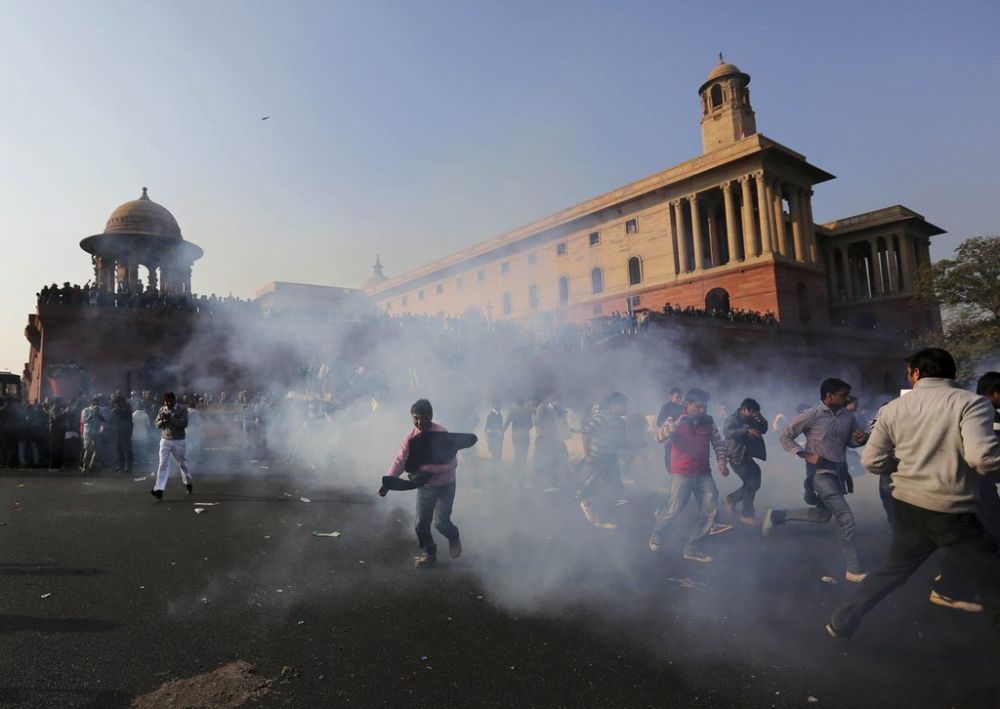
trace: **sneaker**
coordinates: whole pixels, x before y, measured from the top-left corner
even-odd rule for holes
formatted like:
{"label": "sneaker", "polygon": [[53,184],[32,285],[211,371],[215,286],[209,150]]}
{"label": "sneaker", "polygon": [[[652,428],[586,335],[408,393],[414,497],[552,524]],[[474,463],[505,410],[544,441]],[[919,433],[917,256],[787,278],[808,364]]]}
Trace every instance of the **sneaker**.
{"label": "sneaker", "polygon": [[659,552],[662,542],[660,538],[654,535],[650,537],[648,544],[649,550],[652,552]]}
{"label": "sneaker", "polygon": [[774,516],[774,510],[769,508],[766,512],[761,525],[761,532],[763,537],[768,537],[775,525]]}
{"label": "sneaker", "polygon": [[151,489],[150,494],[159,500],[163,500],[163,491],[161,490]]}
{"label": "sneaker", "polygon": [[460,557],[462,550],[462,545],[460,539],[456,539],[454,540],[449,540],[449,553],[450,557],[454,559]]}
{"label": "sneaker", "polygon": [[193,492],[193,484],[191,483],[186,483],[185,485],[186,493],[187,495],[191,495]]}
{"label": "sneaker", "polygon": [[831,638],[844,640],[848,639],[848,636],[840,633],[832,626],[832,623],[827,623],[825,627],[826,632]]}
{"label": "sneaker", "polygon": [[711,527],[708,533],[710,536],[720,534],[728,531],[733,529],[733,525],[727,524],[716,524]]}
{"label": "sneaker", "polygon": [[618,527],[617,523],[611,522],[598,522],[594,524],[599,528],[606,529],[617,529]]}
{"label": "sneaker", "polygon": [[594,514],[591,508],[586,500],[580,500],[580,507],[587,521],[595,525],[599,523],[599,521]]}
{"label": "sneaker", "polygon": [[931,603],[945,607],[972,613],[983,612],[983,605],[974,601],[970,601],[952,598],[943,595],[932,589],[929,598]]}
{"label": "sneaker", "polygon": [[418,555],[415,559],[415,567],[420,568],[428,568],[432,566],[436,563],[436,556],[425,552]]}
{"label": "sneaker", "polygon": [[700,551],[690,551],[682,553],[685,560],[695,561],[705,563],[711,563],[714,558]]}
{"label": "sneaker", "polygon": [[868,574],[863,572],[856,573],[848,571],[845,574],[845,579],[850,582],[855,583],[861,583]]}

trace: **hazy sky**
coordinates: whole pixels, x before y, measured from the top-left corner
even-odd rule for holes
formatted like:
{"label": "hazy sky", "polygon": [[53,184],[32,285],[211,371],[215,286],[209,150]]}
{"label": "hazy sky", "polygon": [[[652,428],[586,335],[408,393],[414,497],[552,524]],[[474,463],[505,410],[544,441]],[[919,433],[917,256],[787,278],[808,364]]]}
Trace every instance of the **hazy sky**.
{"label": "hazy sky", "polygon": [[29,348],[22,332],[37,289],[46,282],[84,282],[93,276],[89,257],[77,246],[81,238],[101,231],[110,212],[148,186],[151,198],[173,211],[185,237],[206,249],[194,270],[194,291],[247,297],[273,279],[357,287],[367,276],[378,251],[389,276],[700,154],[698,87],[722,53],[749,75],[759,131],[798,151],[839,179],[816,188],[814,215],[819,222],[901,202],[950,232],[934,241],[933,256],[944,257],[965,237],[1000,233],[1000,41],[1000,5],[996,2],[627,2],[432,2],[188,2],[0,0],[0,234],[3,244],[0,286],[0,368],[20,372]]}

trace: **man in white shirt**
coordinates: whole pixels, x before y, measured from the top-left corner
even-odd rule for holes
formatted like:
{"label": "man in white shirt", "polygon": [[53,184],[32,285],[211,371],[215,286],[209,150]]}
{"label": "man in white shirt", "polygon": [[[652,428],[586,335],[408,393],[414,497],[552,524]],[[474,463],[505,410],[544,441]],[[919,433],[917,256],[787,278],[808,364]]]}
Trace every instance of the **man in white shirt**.
{"label": "man in white shirt", "polygon": [[891,475],[895,511],[888,563],[878,571],[867,575],[860,585],[834,612],[826,629],[832,637],[848,638],[856,631],[864,615],[895,589],[902,585],[938,548],[944,549],[961,573],[978,590],[990,614],[995,643],[1000,649],[1000,560],[995,543],[977,518],[980,476],[1000,473],[1000,442],[993,432],[994,409],[988,398],[968,392],[955,384],[956,366],[949,352],[936,348],[926,348],[907,359],[907,377],[914,390],[881,408],[861,461],[871,474]]}

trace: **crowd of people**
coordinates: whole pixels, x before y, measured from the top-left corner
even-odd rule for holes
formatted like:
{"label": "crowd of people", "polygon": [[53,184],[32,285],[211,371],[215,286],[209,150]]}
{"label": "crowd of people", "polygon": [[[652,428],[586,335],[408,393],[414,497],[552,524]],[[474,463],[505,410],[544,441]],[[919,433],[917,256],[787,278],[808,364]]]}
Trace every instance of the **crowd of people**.
{"label": "crowd of people", "polygon": [[256,301],[229,296],[223,297],[215,295],[197,295],[189,293],[164,293],[152,285],[145,287],[140,281],[133,290],[123,283],[113,292],[89,282],[83,285],[66,282],[61,285],[53,284],[44,286],[37,294],[38,305],[65,305],[115,308],[152,309],[160,311],[180,311],[211,315],[221,312],[230,313],[238,312],[249,313],[261,312]]}
{"label": "crowd of people", "polygon": [[[733,528],[719,520],[719,492],[713,473],[738,476],[741,485],[723,499],[734,523],[757,526],[765,538],[791,523],[834,524],[844,562],[844,579],[858,586],[835,611],[826,629],[833,638],[848,638],[857,630],[864,615],[909,578],[939,547],[947,550],[949,564],[928,596],[933,603],[963,611],[989,610],[1000,649],[1000,500],[996,487],[1000,470],[1000,371],[982,375],[974,394],[957,386],[955,360],[944,350],[929,348],[915,353],[907,361],[908,394],[885,404],[870,430],[851,412],[851,384],[831,377],[819,386],[819,402],[798,412],[777,435],[780,447],[804,463],[803,509],[769,509],[759,518],[754,503],[762,482],[761,463],[767,460],[765,437],[769,426],[758,402],[748,397],[721,418],[722,427],[708,412],[711,396],[701,388],[673,389],[656,418],[656,441],[663,444],[668,482],[666,498],[652,519],[648,550],[660,553],[668,536],[684,534],[683,560],[711,564],[707,540]],[[482,428],[493,464],[501,465],[507,431],[512,435],[514,469],[533,472],[523,483],[552,493],[569,483],[586,520],[600,529],[616,530],[627,503],[624,481],[632,454],[646,442],[635,434],[635,417],[629,415],[629,398],[615,391],[581,417],[581,427],[573,430],[557,395],[534,402],[519,401],[505,414],[495,401]],[[414,470],[403,464],[421,436],[449,435],[434,419],[430,401],[418,400],[411,410],[414,422],[386,476],[393,479],[408,470],[421,487],[417,503],[417,567],[428,568],[437,562],[437,548],[431,533],[432,520],[449,543],[451,557],[462,553],[459,531],[452,519],[459,460],[453,451]],[[846,496],[854,491],[847,450],[864,446],[862,462],[867,471],[880,475],[890,493],[882,498],[893,534],[888,563],[871,572],[870,554],[855,543],[855,517]],[[691,529],[676,531],[681,512],[692,498],[699,509]],[[575,431],[581,438],[583,459],[571,467],[566,442]],[[534,458],[529,466],[527,450],[534,430]],[[473,466],[470,483],[478,484]]]}

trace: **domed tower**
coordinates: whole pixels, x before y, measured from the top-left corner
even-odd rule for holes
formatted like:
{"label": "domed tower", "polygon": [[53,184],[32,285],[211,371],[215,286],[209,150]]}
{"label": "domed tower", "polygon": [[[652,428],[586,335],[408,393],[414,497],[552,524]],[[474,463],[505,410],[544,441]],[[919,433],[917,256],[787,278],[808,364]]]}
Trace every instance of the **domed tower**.
{"label": "domed tower", "polygon": [[191,273],[193,262],[203,255],[203,249],[183,239],[177,221],[166,208],[150,200],[144,186],[140,198],[124,203],[115,209],[107,221],[104,232],[83,239],[80,243],[81,248],[92,255],[95,271],[95,282],[98,287],[113,293],[120,287],[135,292],[139,283],[138,266],[146,266],[149,276],[148,287],[156,288],[165,293],[191,293]]}
{"label": "domed tower", "polygon": [[709,74],[706,80],[699,89],[702,109],[701,126],[703,145],[703,152],[707,153],[733,143],[756,132],[755,115],[751,106],[748,87],[750,77],[733,64],[725,63],[720,52],[720,62]]}
{"label": "domed tower", "polygon": [[380,257],[377,253],[375,263],[373,266],[373,275],[371,276],[364,282],[363,287],[366,291],[389,279],[384,276],[383,267],[380,261]]}

